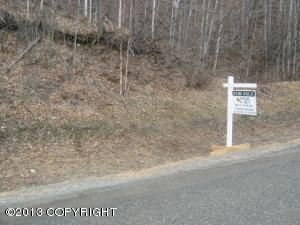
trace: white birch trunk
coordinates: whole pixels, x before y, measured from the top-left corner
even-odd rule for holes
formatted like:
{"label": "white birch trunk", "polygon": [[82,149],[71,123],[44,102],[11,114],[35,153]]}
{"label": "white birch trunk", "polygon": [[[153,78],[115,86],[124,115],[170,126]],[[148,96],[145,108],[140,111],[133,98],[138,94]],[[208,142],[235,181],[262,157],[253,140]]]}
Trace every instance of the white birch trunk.
{"label": "white birch trunk", "polygon": [[87,17],[88,17],[88,0],[84,0],[84,16]]}
{"label": "white birch trunk", "polygon": [[264,20],[264,77],[266,81],[267,72],[266,70],[267,68],[267,47],[268,49],[267,44],[267,32],[268,26],[267,22],[268,10],[268,5],[267,0],[265,0],[264,3],[265,3],[264,10],[265,15]]}
{"label": "white birch trunk", "polygon": [[200,52],[199,56],[200,54],[200,58],[202,58],[203,51],[203,47],[202,43],[204,39],[204,35],[203,32],[204,28],[205,16],[205,8],[206,0],[203,1],[202,10],[201,24],[200,33],[200,44],[199,42],[200,47],[199,52]]}
{"label": "white birch trunk", "polygon": [[178,34],[178,41],[177,48],[179,49],[181,45],[181,41],[182,31],[182,23],[183,19],[182,10],[181,8],[180,15],[179,27]]}
{"label": "white birch trunk", "polygon": [[205,39],[207,39],[209,25],[209,21],[210,9],[211,0],[208,0],[208,3],[206,13],[205,29],[204,31],[205,37],[206,35]]}
{"label": "white birch trunk", "polygon": [[285,67],[285,50],[286,52],[285,48],[286,42],[284,39],[283,45],[283,49],[282,52],[283,50],[282,59],[282,66],[283,78],[285,79],[286,78]]}
{"label": "white birch trunk", "polygon": [[124,92],[123,96],[125,94],[126,97],[129,89],[128,80],[129,61],[129,52],[131,48],[131,41],[129,37],[127,44],[126,58],[125,69],[124,87],[123,94]]}
{"label": "white birch trunk", "polygon": [[[131,48],[131,38],[128,38],[127,46],[126,59],[125,70],[124,87],[123,93],[124,93],[126,97],[127,96],[128,90],[128,76],[129,60],[129,52]],[[133,9],[133,0],[130,0],[130,15],[129,22],[130,32],[132,32],[132,25]]]}
{"label": "white birch trunk", "polygon": [[272,20],[273,10],[272,6],[273,6],[272,0],[269,0],[269,26],[268,31],[270,35],[272,31]]}
{"label": "white birch trunk", "polygon": [[120,96],[123,96],[123,92],[124,94],[123,89],[124,91],[123,82],[123,78],[124,80],[123,73],[123,40],[121,37],[120,50]]}
{"label": "white birch trunk", "polygon": [[120,45],[120,96],[123,96],[124,94],[124,83],[123,66],[123,46],[122,29],[122,18],[123,14],[122,9],[122,0],[119,0],[119,14],[118,23],[118,27],[120,31],[121,38]]}
{"label": "white birch trunk", "polygon": [[177,19],[177,13],[179,6],[181,0],[173,0],[172,3],[172,7],[171,22],[170,37],[170,41],[169,41],[171,45],[175,44],[173,39],[174,39],[176,31],[176,26],[175,22]]}
{"label": "white birch trunk", "polygon": [[190,24],[192,13],[193,6],[194,0],[191,0],[189,8],[189,11],[186,25],[184,37],[184,43],[186,43],[187,39],[190,34],[189,33]]}
{"label": "white birch trunk", "polygon": [[174,1],[176,0],[173,0],[172,3],[171,18],[170,31],[169,44],[172,45],[172,41],[173,42],[172,40],[173,38],[173,26],[174,20],[173,22],[174,18]]}
{"label": "white birch trunk", "polygon": [[155,36],[155,21],[156,7],[156,0],[153,0],[152,13],[152,24],[151,28],[152,40],[154,40]]}
{"label": "white birch trunk", "polygon": [[44,0],[41,0],[40,3],[40,11],[43,11],[43,8]]}
{"label": "white birch trunk", "polygon": [[255,39],[256,32],[257,26],[257,12],[255,16],[255,21],[253,33],[251,43],[249,54],[248,59],[247,65],[246,78],[250,77],[249,76],[249,72],[251,60],[253,48],[254,47]]}
{"label": "white birch trunk", "polygon": [[288,25],[288,44],[287,61],[287,72],[289,76],[291,72],[290,65],[291,67],[292,45],[292,30],[293,14],[293,0],[290,0],[289,14]]}
{"label": "white birch trunk", "polygon": [[121,29],[122,25],[122,0],[119,0],[119,9],[118,24],[118,28]]}
{"label": "white birch trunk", "polygon": [[92,4],[93,6],[92,2],[93,4],[92,0],[89,0],[89,23],[92,23]]}
{"label": "white birch trunk", "polygon": [[30,0],[27,0],[26,5],[26,15],[27,19],[29,19],[30,13]]}
{"label": "white birch trunk", "polygon": [[298,11],[297,6],[298,8],[297,4],[296,0],[295,0],[294,5],[295,6],[294,9],[294,47],[293,64],[293,74],[295,79],[296,79],[295,75],[296,73],[297,65],[296,67],[297,63],[297,46],[298,34],[297,30],[298,24]]}
{"label": "white birch trunk", "polygon": [[209,46],[211,39],[212,30],[214,25],[215,19],[215,15],[218,4],[218,0],[216,0],[215,7],[214,11],[213,18],[211,21],[210,27],[208,35],[206,39],[206,41],[204,49],[203,58],[206,56]]}
{"label": "white birch trunk", "polygon": [[241,43],[243,49],[245,37],[245,22],[246,6],[246,0],[241,0],[243,1],[242,6],[242,10],[241,25]]}
{"label": "white birch trunk", "polygon": [[145,0],[144,7],[144,19],[148,18],[147,17],[147,10],[148,0]]}
{"label": "white birch trunk", "polygon": [[133,30],[133,0],[130,0],[130,8],[129,23],[129,30],[131,34]]}
{"label": "white birch trunk", "polygon": [[217,42],[216,47],[215,60],[213,70],[213,72],[214,74],[217,68],[218,58],[219,54],[219,50],[221,38],[223,27],[223,11],[222,2],[221,0],[220,19],[220,25],[219,29]]}

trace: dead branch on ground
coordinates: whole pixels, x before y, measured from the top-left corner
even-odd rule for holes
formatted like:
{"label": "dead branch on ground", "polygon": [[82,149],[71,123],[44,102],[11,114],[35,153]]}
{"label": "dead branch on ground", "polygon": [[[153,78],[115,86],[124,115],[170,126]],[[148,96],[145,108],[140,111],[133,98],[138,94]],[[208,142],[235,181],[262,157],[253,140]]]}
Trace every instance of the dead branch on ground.
{"label": "dead branch on ground", "polygon": [[18,55],[16,59],[9,64],[9,65],[4,68],[2,72],[3,74],[6,73],[11,70],[12,67],[17,63],[29,52],[30,52],[30,51],[41,39],[39,36],[36,40],[31,43],[30,44],[23,52],[22,50],[22,53]]}

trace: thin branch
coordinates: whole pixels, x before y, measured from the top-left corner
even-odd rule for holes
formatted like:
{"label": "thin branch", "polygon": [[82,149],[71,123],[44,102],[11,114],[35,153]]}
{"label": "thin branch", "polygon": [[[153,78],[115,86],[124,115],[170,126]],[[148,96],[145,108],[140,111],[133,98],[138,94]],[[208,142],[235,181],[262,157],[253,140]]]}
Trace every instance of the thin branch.
{"label": "thin branch", "polygon": [[18,55],[16,59],[12,62],[5,68],[4,69],[2,73],[5,73],[11,70],[11,68],[21,60],[26,54],[30,52],[30,51],[41,39],[39,36],[36,40],[31,43],[30,44],[22,53]]}

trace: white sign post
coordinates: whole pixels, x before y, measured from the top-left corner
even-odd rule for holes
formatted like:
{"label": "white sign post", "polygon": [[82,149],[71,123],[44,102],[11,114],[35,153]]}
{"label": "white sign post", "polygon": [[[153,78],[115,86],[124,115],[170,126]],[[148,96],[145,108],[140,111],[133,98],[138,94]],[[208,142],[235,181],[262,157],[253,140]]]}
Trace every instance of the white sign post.
{"label": "white sign post", "polygon": [[234,83],[234,77],[230,76],[228,78],[228,83],[223,85],[223,87],[228,88],[228,94],[227,117],[227,139],[226,146],[228,147],[232,147],[233,122],[233,114],[257,115],[256,114],[256,91],[254,90],[248,90],[251,89],[255,89],[257,88],[257,84],[245,83]]}

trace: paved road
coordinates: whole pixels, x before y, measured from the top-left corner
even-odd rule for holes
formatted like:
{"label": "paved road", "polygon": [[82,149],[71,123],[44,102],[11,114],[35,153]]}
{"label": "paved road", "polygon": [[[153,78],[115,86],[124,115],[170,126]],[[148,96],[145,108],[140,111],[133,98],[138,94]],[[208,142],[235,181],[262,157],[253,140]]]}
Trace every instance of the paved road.
{"label": "paved road", "polygon": [[[43,207],[45,212],[47,208],[63,207],[72,208],[84,207],[89,208],[116,208],[114,217],[110,216],[113,212],[109,210],[109,217],[45,217],[9,218],[5,216],[2,209],[0,219],[0,225],[8,225],[12,224],[25,225],[123,225],[131,224],[150,225],[172,224],[177,225],[200,225],[204,224],[219,225],[248,225],[268,225],[295,225],[300,224],[300,148],[279,155],[277,154],[266,157],[245,162],[241,162],[229,165],[217,166],[212,169],[197,170],[164,177],[137,182],[112,188],[85,193],[68,200],[57,201],[50,204],[33,207]],[[53,214],[51,210],[47,213]]]}

